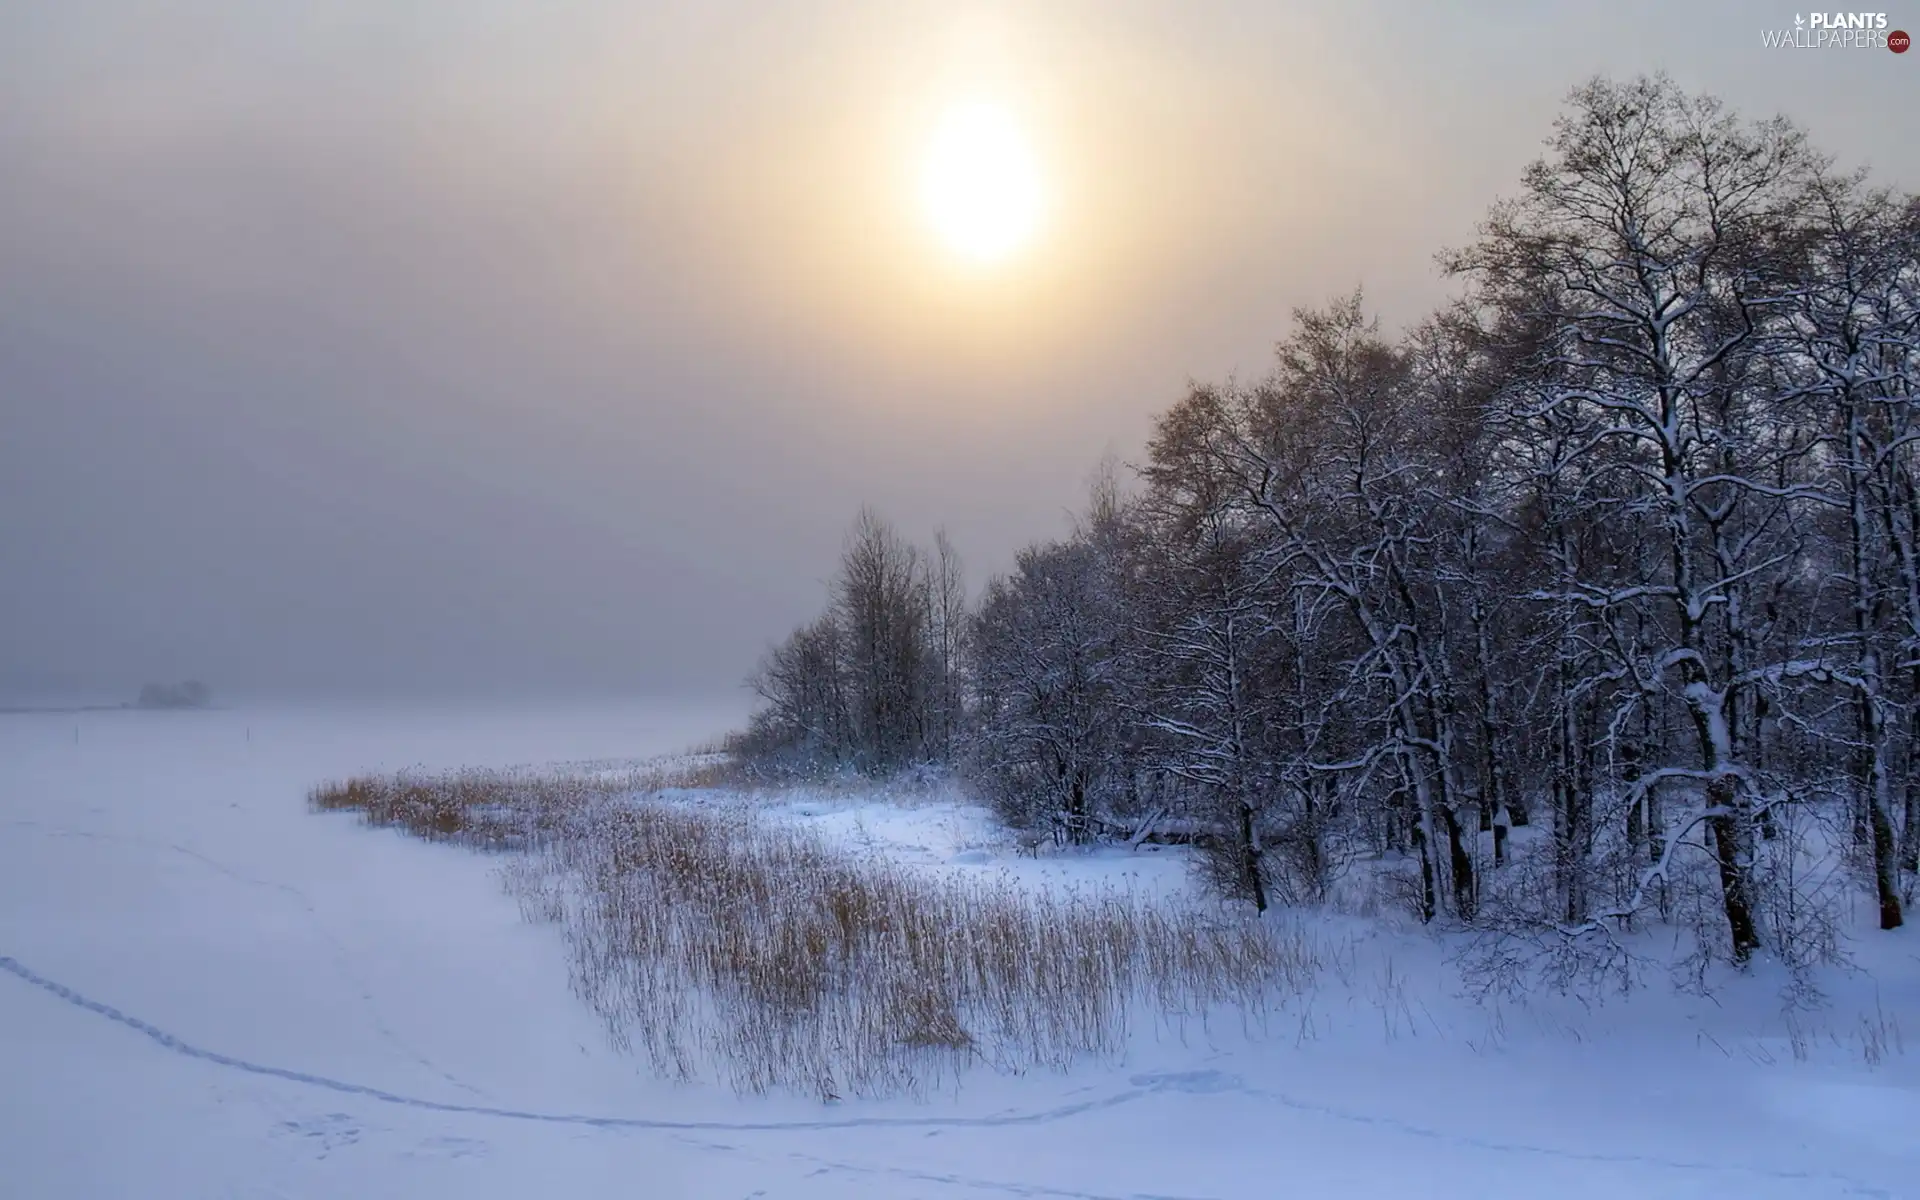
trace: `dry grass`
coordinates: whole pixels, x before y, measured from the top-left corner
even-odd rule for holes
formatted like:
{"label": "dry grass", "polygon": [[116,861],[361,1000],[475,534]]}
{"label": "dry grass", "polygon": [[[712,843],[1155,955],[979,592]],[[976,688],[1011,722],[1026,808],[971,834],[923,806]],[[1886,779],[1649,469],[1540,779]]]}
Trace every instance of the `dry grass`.
{"label": "dry grass", "polygon": [[710,1063],[738,1089],[798,1088],[828,1096],[918,1091],[975,1062],[1012,1072],[1121,1051],[1142,1012],[1173,1020],[1201,1017],[1216,1004],[1258,1014],[1276,988],[1303,984],[1314,966],[1304,944],[1251,921],[1228,919],[1114,890],[1042,894],[998,881],[930,874],[881,859],[857,858],[803,829],[768,822],[744,810],[644,802],[596,814],[591,835],[555,843],[543,863],[528,862],[508,874],[529,918],[560,921],[574,949],[575,987],[612,1027],[670,1076],[692,1078]]}
{"label": "dry grass", "polygon": [[396,826],[424,839],[452,841],[487,849],[510,849],[539,843],[560,830],[567,815],[583,811],[596,801],[631,789],[631,781],[615,773],[561,775],[549,773],[467,770],[434,774],[408,772],[392,776],[360,776],[320,784],[308,792],[309,809],[318,812],[355,811],[371,826]]}
{"label": "dry grass", "polygon": [[710,768],[697,762],[660,771],[569,776],[479,773],[349,780],[314,790],[314,808],[360,810],[370,822],[486,847],[526,847],[503,872],[527,919],[557,924],[571,947],[574,989],[605,1019],[615,1038],[672,1078],[719,1077],[739,1090],[800,1089],[827,1097],[920,1092],[975,1064],[1012,1073],[1121,1052],[1142,1022],[1180,1027],[1220,1009],[1257,1021],[1275,998],[1306,989],[1319,966],[1313,944],[1292,927],[1111,889],[1040,893],[999,879],[935,873],[847,851],[809,830],[763,818],[747,806],[674,802],[658,793],[707,776]]}
{"label": "dry grass", "polygon": [[721,753],[703,753],[665,761],[580,764],[564,770],[482,769],[355,776],[321,783],[308,791],[309,808],[316,812],[357,812],[368,825],[400,828],[427,840],[452,841],[487,849],[515,848],[540,843],[564,828],[570,819],[619,797],[675,791],[742,787],[742,769]]}
{"label": "dry grass", "polygon": [[1876,998],[1874,1014],[1862,1014],[1859,1020],[1859,1039],[1862,1058],[1868,1067],[1878,1067],[1891,1055],[1905,1055],[1904,1038],[1898,1020],[1885,1012]]}

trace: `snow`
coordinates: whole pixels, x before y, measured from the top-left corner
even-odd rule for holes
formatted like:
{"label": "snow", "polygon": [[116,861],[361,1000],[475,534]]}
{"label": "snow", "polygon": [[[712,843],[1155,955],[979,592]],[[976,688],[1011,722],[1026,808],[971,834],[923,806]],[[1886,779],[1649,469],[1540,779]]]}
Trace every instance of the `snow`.
{"label": "snow", "polygon": [[[1702,1197],[1920,1196],[1920,1046],[1868,1063],[1869,1027],[1920,1041],[1920,945],[1908,931],[1867,942],[1861,971],[1828,979],[1829,1008],[1786,1021],[1765,968],[1704,1000],[1651,991],[1598,1005],[1538,995],[1483,1008],[1458,997],[1441,943],[1389,921],[1309,920],[1329,962],[1319,987],[1257,1031],[1229,1019],[1139,1042],[1122,1061],[1012,1079],[977,1072],[930,1100],[827,1104],[789,1094],[756,1098],[655,1080],[619,1051],[568,988],[566,950],[554,928],[524,923],[486,856],[304,811],[306,787],[356,770],[606,760],[677,750],[736,720],[730,711],[601,707],[551,711],[98,713],[0,716],[0,1195],[15,1197],[645,1196],[650,1198],[1435,1196]],[[1002,872],[1035,886],[1189,887],[1180,849],[1027,855],[961,797],[937,791],[866,795],[811,793],[764,800],[774,813],[932,870]]]}
{"label": "snow", "polygon": [[1184,890],[1190,881],[1185,855],[1154,844],[1136,852],[1115,845],[1070,853],[1026,853],[1017,839],[980,806],[967,801],[950,788],[902,788],[852,796],[800,790],[755,801],[763,813],[809,826],[859,850],[930,869],[1002,877],[1029,887],[1069,890],[1111,885],[1153,894]]}

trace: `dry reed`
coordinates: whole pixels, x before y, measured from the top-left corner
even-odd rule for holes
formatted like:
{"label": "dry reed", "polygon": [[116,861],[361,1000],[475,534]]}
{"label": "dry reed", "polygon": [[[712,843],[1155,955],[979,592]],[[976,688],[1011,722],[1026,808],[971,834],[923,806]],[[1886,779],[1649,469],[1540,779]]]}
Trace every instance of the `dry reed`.
{"label": "dry reed", "polygon": [[858,856],[804,828],[762,816],[745,805],[696,803],[659,796],[660,775],[608,772],[580,776],[468,773],[351,780],[314,790],[316,810],[358,809],[370,822],[485,847],[525,847],[502,874],[528,920],[558,924],[570,947],[574,989],[606,1022],[617,1043],[643,1053],[661,1073],[684,1080],[714,1074],[739,1090],[800,1089],[828,1097],[923,1092],[973,1065],[1015,1072],[1121,1053],[1143,1022],[1179,1027],[1219,1010],[1258,1021],[1274,997],[1306,988],[1318,966],[1314,945],[1293,926],[1110,888],[1039,892],[999,878],[928,872],[880,857]]}

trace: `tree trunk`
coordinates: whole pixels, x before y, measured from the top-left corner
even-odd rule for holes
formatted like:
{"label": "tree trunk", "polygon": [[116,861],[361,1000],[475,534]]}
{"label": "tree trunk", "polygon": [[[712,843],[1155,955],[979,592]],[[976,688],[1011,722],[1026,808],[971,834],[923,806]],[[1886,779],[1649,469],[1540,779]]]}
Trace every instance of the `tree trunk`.
{"label": "tree trunk", "polygon": [[[1765,692],[1761,692],[1754,698],[1754,753],[1756,769],[1764,773],[1767,766],[1766,748],[1772,743],[1771,728],[1772,706]],[[1778,824],[1771,807],[1763,807],[1759,815],[1759,824],[1762,837],[1769,841],[1775,840],[1779,833]]]}
{"label": "tree trunk", "polygon": [[1325,850],[1322,840],[1323,810],[1314,793],[1320,784],[1318,778],[1310,777],[1300,788],[1303,816],[1298,836],[1303,846],[1304,866],[1311,897],[1316,900],[1324,898],[1326,890],[1326,871]]}
{"label": "tree trunk", "polygon": [[1908,768],[1904,791],[1904,808],[1900,855],[1903,868],[1909,872],[1920,872],[1920,667],[1911,672],[1908,736]]}
{"label": "tree trunk", "polygon": [[1888,815],[1883,805],[1875,801],[1871,807],[1871,820],[1877,893],[1881,930],[1898,929],[1903,923],[1894,835]]}
{"label": "tree trunk", "polygon": [[[1644,798],[1646,817],[1649,865],[1657,864],[1666,853],[1667,843],[1663,809],[1660,792],[1656,789],[1649,789]],[[1671,921],[1672,912],[1668,882],[1663,875],[1655,884],[1654,897],[1657,909],[1663,921]]]}
{"label": "tree trunk", "polygon": [[[1890,818],[1888,799],[1890,792],[1880,710],[1873,696],[1863,691],[1856,698],[1859,749],[1857,753],[1856,784],[1856,810],[1864,824],[1872,856],[1881,930],[1896,929],[1903,923],[1896,844]],[[1862,668],[1867,681],[1878,679],[1871,654]]]}
{"label": "tree trunk", "polygon": [[1722,889],[1723,905],[1729,928],[1733,961],[1744,966],[1760,944],[1749,889],[1749,882],[1743,857],[1744,845],[1739,814],[1734,811],[1736,800],[1734,779],[1720,775],[1708,787],[1707,798],[1708,806],[1721,812],[1707,820]]}
{"label": "tree trunk", "polygon": [[1437,897],[1434,865],[1424,828],[1417,821],[1411,830],[1412,841],[1418,854],[1421,876],[1421,896],[1420,913],[1423,923],[1431,923],[1437,912]]}
{"label": "tree trunk", "polygon": [[[1640,859],[1646,830],[1645,794],[1634,794],[1633,802],[1628,805],[1626,816],[1626,835],[1629,849],[1628,862],[1635,865]],[[1622,762],[1621,777],[1630,794],[1638,792],[1638,784],[1642,776],[1641,759],[1643,748],[1634,737],[1630,736],[1622,740],[1620,752]],[[1646,707],[1643,700],[1640,705],[1643,713]]]}
{"label": "tree trunk", "polygon": [[1477,889],[1472,860],[1461,834],[1460,823],[1451,807],[1443,807],[1442,814],[1447,833],[1455,908],[1462,921],[1471,922],[1475,917],[1477,905]]}
{"label": "tree trunk", "polygon": [[1247,886],[1258,912],[1263,913],[1268,909],[1268,901],[1261,863],[1261,849],[1255,836],[1253,807],[1242,799],[1237,805],[1239,812],[1239,836],[1243,870]]}
{"label": "tree trunk", "polygon": [[1920,873],[1920,786],[1910,782],[1906,790],[1899,856],[1902,868],[1909,873]]}

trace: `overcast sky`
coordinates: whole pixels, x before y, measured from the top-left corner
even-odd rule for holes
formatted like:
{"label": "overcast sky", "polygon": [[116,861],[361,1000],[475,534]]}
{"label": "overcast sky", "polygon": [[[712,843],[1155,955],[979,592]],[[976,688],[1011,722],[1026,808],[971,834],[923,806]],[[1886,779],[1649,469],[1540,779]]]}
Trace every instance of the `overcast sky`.
{"label": "overcast sky", "polygon": [[[1746,3],[1535,5],[1229,0],[993,4],[332,0],[325,4],[0,0],[0,693],[129,695],[141,680],[201,676],[229,694],[683,692],[732,689],[768,642],[815,610],[853,510],[870,501],[916,538],[946,523],[978,580],[1026,540],[1059,532],[1103,451],[1130,457],[1188,379],[1261,372],[1291,310],[1363,284],[1390,326],[1415,319],[1447,294],[1432,255],[1462,241],[1538,150],[1564,93],[1587,75],[1662,70],[1753,115],[1790,114],[1828,151],[1901,187],[1920,187],[1920,54],[1762,49],[1760,32],[1795,15]],[[1022,253],[993,269],[961,269],[930,240],[908,186],[929,127],[952,96],[987,92],[1018,116],[1054,199],[1046,222]]]}

